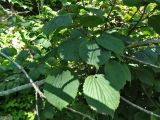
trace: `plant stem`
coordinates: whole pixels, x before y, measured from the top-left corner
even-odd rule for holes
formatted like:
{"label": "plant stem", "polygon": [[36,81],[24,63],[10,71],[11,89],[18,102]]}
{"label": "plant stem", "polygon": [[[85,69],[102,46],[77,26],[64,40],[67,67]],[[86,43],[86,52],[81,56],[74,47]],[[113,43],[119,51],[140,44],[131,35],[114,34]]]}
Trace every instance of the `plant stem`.
{"label": "plant stem", "polygon": [[134,47],[144,46],[150,44],[160,43],[160,38],[153,38],[151,39],[139,42],[134,42],[131,44],[126,47],[128,48],[136,48]]}
{"label": "plant stem", "polygon": [[83,7],[85,7],[85,5],[84,0],[81,0],[82,2]]}
{"label": "plant stem", "polygon": [[150,115],[154,116],[158,118],[160,118],[160,115],[156,114],[151,111],[145,109],[140,106],[137,105],[133,103],[125,98],[121,96],[121,100],[122,100],[130,105],[135,108],[140,110],[141,111],[142,111]]}
{"label": "plant stem", "polygon": [[159,104],[156,104],[151,98],[151,97],[147,92],[143,84],[141,84],[143,90],[145,94],[152,104],[158,109],[159,109]]}
{"label": "plant stem", "polygon": [[146,65],[159,69],[160,69],[160,66],[155,65],[141,60],[134,58],[136,57],[131,57],[123,55],[122,57],[123,57],[130,60],[140,63]]}
{"label": "plant stem", "polygon": [[134,26],[128,31],[128,35],[126,36],[128,36],[135,30],[137,26],[141,21],[142,20],[145,13],[145,11],[147,7],[147,6],[148,5],[144,6],[143,12],[140,18]]}
{"label": "plant stem", "polygon": [[36,110],[37,120],[40,120],[39,112],[38,101],[38,94],[39,93],[35,92],[35,98],[36,106]]}
{"label": "plant stem", "polygon": [[[116,4],[116,0],[114,0],[112,4],[111,8],[107,16],[106,21],[107,22],[108,22],[108,20]],[[105,25],[105,30],[107,27],[107,23]]]}

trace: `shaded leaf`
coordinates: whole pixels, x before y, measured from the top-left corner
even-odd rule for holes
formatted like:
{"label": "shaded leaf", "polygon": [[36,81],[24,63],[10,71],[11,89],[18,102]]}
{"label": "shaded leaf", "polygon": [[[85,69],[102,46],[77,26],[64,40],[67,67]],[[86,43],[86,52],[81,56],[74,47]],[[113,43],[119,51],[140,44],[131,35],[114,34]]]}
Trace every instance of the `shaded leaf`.
{"label": "shaded leaf", "polygon": [[146,84],[152,86],[154,82],[154,73],[152,71],[145,69],[141,69],[143,70],[139,71],[138,76],[139,74],[139,78],[141,82]]}
{"label": "shaded leaf", "polygon": [[22,50],[18,55],[16,58],[16,60],[18,60],[22,61],[26,60],[29,55],[29,52],[26,50]]}
{"label": "shaded leaf", "polygon": [[66,27],[72,24],[72,19],[70,15],[60,15],[62,16],[58,16],[54,18],[44,25],[43,29],[43,33],[46,35],[48,35],[55,31],[56,29]]}
{"label": "shaded leaf", "polygon": [[123,3],[128,6],[140,6],[145,5],[145,1],[143,0],[123,0]]}
{"label": "shaded leaf", "polygon": [[160,26],[160,21],[159,23],[160,19],[160,15],[155,15],[151,16],[148,20],[149,27],[150,25],[155,31],[156,32],[159,34],[160,34],[160,28],[159,30]]}
{"label": "shaded leaf", "polygon": [[116,53],[117,54],[123,54],[123,52],[125,48],[124,44],[119,38],[115,37],[112,35],[106,34],[104,34],[98,38],[96,39],[98,40],[96,40],[98,44],[108,50],[110,50]]}
{"label": "shaded leaf", "polygon": [[13,56],[17,54],[17,50],[15,48],[11,48],[7,47],[5,49],[4,47],[1,51],[8,56]]}
{"label": "shaded leaf", "polygon": [[111,85],[118,90],[122,89],[124,86],[126,82],[127,81],[131,81],[131,74],[129,69],[127,65],[125,64],[120,64],[119,62],[112,60],[113,61],[108,61],[110,62],[106,63],[105,68],[105,74],[108,79],[109,80]]}
{"label": "shaded leaf", "polygon": [[148,48],[142,51],[136,52],[135,56],[137,56],[135,57],[145,62],[152,63],[150,64],[155,64],[157,62],[158,58],[157,53],[152,50],[151,48]]}
{"label": "shaded leaf", "polygon": [[82,41],[83,43],[84,39],[77,39],[71,40],[73,39],[69,40],[68,40],[64,42],[59,46],[58,51],[59,54],[62,59],[67,60],[72,60],[70,61],[75,60],[79,60],[80,59],[79,54],[79,47]]}
{"label": "shaded leaf", "polygon": [[104,17],[102,16],[94,15],[92,16],[86,15],[82,16],[80,18],[80,24],[86,27],[95,27],[104,23],[105,21]]}

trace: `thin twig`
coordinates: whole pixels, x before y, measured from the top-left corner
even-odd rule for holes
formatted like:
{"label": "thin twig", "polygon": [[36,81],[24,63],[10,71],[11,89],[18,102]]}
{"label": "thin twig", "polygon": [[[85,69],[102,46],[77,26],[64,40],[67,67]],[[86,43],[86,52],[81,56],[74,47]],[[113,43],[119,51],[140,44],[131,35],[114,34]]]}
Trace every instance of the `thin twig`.
{"label": "thin twig", "polygon": [[32,79],[27,73],[24,69],[23,67],[13,60],[11,59],[13,58],[11,58],[4,53],[0,51],[0,55],[1,55],[5,58],[7,59],[14,64],[17,68],[21,70],[29,81],[32,85],[36,92],[38,92],[38,93],[40,96],[41,97],[45,98],[44,94],[40,91],[39,87],[34,83]]}
{"label": "thin twig", "polygon": [[116,0],[114,0],[112,4],[111,8],[106,19],[107,22],[109,18],[116,4]]}
{"label": "thin twig", "polygon": [[69,108],[67,107],[66,109],[74,113],[76,113],[82,116],[84,116],[84,117],[89,119],[90,120],[95,120],[95,119],[88,115],[81,112],[75,110],[71,108]]}
{"label": "thin twig", "polygon": [[143,84],[141,84],[141,86],[145,94],[151,103],[158,109],[159,109],[159,104],[157,104],[153,101],[151,97],[147,92]]}
{"label": "thin twig", "polygon": [[39,112],[38,101],[38,94],[35,90],[35,96],[36,108],[36,112],[37,120],[40,120]]}
{"label": "thin twig", "polygon": [[145,13],[145,11],[147,7],[147,6],[148,5],[144,6],[144,9],[142,14],[140,18],[137,22],[128,32],[128,36],[135,30],[137,26],[141,21],[142,20]]}
{"label": "thin twig", "polygon": [[[116,4],[116,0],[114,0],[112,4],[111,8],[107,16],[106,21],[107,22],[108,22],[108,20]],[[107,23],[106,22],[105,24],[105,28],[104,29],[108,28],[107,27]]]}
{"label": "thin twig", "polygon": [[144,41],[131,43],[131,44],[126,47],[130,48],[133,48],[141,46],[144,46],[150,44],[160,43],[160,38],[151,38],[153,39],[146,40]]}
{"label": "thin twig", "polygon": [[121,96],[121,98],[122,100],[130,105],[135,108],[140,110],[141,111],[142,111],[150,115],[154,116],[158,118],[160,118],[160,115],[156,114],[151,111],[145,109],[140,106],[137,105],[133,103],[125,98]]}
{"label": "thin twig", "polygon": [[83,7],[85,7],[85,4],[84,0],[81,0],[82,2]]}
{"label": "thin twig", "polygon": [[123,55],[122,57],[123,57],[130,60],[140,63],[146,65],[156,68],[160,69],[160,66],[157,66],[157,65],[146,62],[135,58],[136,57],[131,57]]}
{"label": "thin twig", "polygon": [[140,8],[139,6],[132,16],[128,21],[131,22],[133,21],[133,17],[136,15]]}

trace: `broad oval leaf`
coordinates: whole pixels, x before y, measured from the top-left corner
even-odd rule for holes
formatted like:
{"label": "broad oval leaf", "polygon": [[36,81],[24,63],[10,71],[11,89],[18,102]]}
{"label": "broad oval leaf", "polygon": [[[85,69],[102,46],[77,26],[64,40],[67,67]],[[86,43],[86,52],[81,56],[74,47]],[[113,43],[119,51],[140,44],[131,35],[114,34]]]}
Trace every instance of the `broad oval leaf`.
{"label": "broad oval leaf", "polygon": [[23,50],[17,55],[16,60],[22,61],[26,60],[29,55],[29,52],[27,50]]}
{"label": "broad oval leaf", "polygon": [[109,80],[111,85],[114,86],[115,89],[119,90],[123,88],[126,82],[127,81],[131,81],[131,73],[127,65],[125,64],[120,64],[119,62],[112,60],[113,61],[108,61],[110,62],[106,63],[105,68],[105,74],[108,79]]}
{"label": "broad oval leaf", "polygon": [[158,57],[156,52],[155,52],[150,48],[148,48],[142,51],[139,51],[135,53],[136,58],[137,58],[145,62],[151,63],[152,64],[156,64],[157,60],[158,62]]}
{"label": "broad oval leaf", "polygon": [[115,37],[112,35],[106,34],[104,34],[98,38],[96,39],[98,40],[96,40],[99,45],[108,50],[110,50],[117,54],[123,54],[125,47],[123,41],[116,37]]}
{"label": "broad oval leaf", "polygon": [[7,47],[2,49],[1,48],[1,52],[2,52],[8,56],[13,56],[17,54],[17,50],[15,48],[11,47],[12,48]]}
{"label": "broad oval leaf", "polygon": [[159,23],[160,19],[160,15],[155,15],[151,16],[148,20],[149,27],[150,25],[155,31],[156,32],[159,34],[160,34],[160,28],[159,30],[160,26],[160,21]]}
{"label": "broad oval leaf", "polygon": [[123,3],[128,6],[142,6],[146,4],[147,3],[143,0],[123,0]]}
{"label": "broad oval leaf", "polygon": [[104,17],[99,15],[92,15],[94,16],[87,15],[83,15],[85,16],[81,16],[80,19],[80,24],[86,27],[95,27],[104,23],[105,21]]}
{"label": "broad oval leaf", "polygon": [[51,74],[53,75],[50,75],[46,78],[44,88],[44,93],[47,98],[48,102],[50,103],[60,110],[61,110],[74,100],[76,96],[78,91],[79,83],[78,79],[68,70],[56,70]]}
{"label": "broad oval leaf", "polygon": [[143,69],[138,72],[138,77],[141,82],[146,84],[150,86],[153,86],[154,82],[154,74],[151,70]]}
{"label": "broad oval leaf", "polygon": [[79,54],[79,47],[82,41],[83,43],[84,39],[79,38],[81,39],[69,40],[68,40],[64,42],[59,46],[58,51],[59,54],[62,59],[67,60],[72,60],[70,61],[74,60],[75,60],[75,61],[80,59]]}
{"label": "broad oval leaf", "polygon": [[93,40],[92,41],[88,41],[84,42],[80,45],[79,52],[80,56],[82,59],[84,61],[88,64],[93,65],[97,67],[99,67],[101,65],[105,64],[109,59],[111,55],[111,53],[110,52],[103,49],[99,47],[97,43]]}
{"label": "broad oval leaf", "polygon": [[49,21],[49,22],[44,25],[43,30],[42,30],[44,34],[48,36],[50,34],[55,31],[55,30],[60,28],[67,27],[72,24],[72,19],[71,15],[63,15],[55,17],[54,18]]}
{"label": "broad oval leaf", "polygon": [[114,112],[117,108],[119,104],[120,100],[120,96],[119,92],[110,85],[109,81],[105,78],[103,74],[95,74],[97,75],[92,76],[94,75],[88,76],[85,80],[85,82],[83,88],[83,92],[88,104],[90,105],[90,107],[100,113],[103,113],[108,114],[112,116],[114,115]]}

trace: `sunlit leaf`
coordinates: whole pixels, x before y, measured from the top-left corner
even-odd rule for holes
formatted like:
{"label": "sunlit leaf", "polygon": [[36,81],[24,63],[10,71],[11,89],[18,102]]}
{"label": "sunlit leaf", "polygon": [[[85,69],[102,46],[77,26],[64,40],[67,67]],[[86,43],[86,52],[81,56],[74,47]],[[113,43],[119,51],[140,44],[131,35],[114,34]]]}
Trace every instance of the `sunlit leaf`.
{"label": "sunlit leaf", "polygon": [[51,74],[53,75],[48,75],[48,76],[45,81],[44,92],[45,96],[46,96],[49,103],[50,103],[60,110],[61,110],[74,100],[77,94],[79,85],[78,79],[68,70],[62,70],[58,69],[60,70],[53,70],[55,71]]}
{"label": "sunlit leaf", "polygon": [[105,78],[103,74],[95,74],[97,75],[92,76],[94,75],[88,76],[85,80],[85,82],[83,88],[83,92],[88,104],[90,105],[90,107],[100,113],[103,113],[108,114],[112,116],[114,115],[114,112],[117,108],[119,104],[120,100],[120,96],[119,92],[110,85],[109,81]]}

